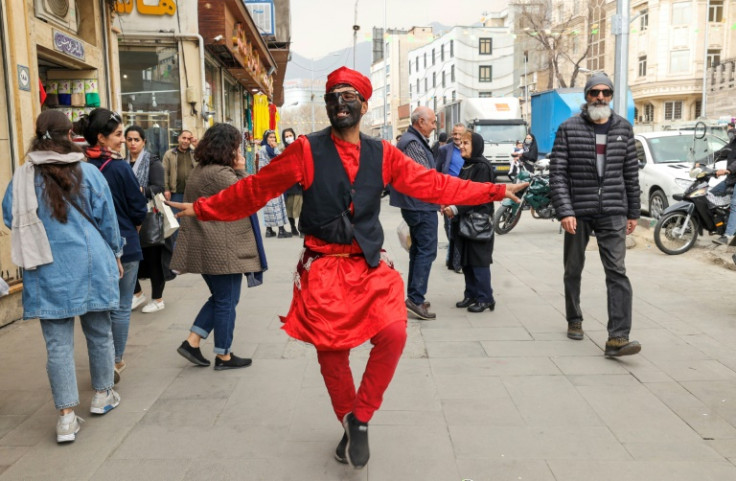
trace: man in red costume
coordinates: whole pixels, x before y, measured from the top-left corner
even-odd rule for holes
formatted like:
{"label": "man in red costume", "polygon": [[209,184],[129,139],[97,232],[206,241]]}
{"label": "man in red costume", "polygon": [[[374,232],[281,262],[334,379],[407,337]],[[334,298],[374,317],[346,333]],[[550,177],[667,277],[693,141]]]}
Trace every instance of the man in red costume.
{"label": "man in red costume", "polygon": [[[384,140],[373,139],[360,133],[360,119],[367,111],[372,91],[370,80],[356,71],[342,67],[329,74],[324,98],[331,128],[300,137],[257,174],[245,178],[214,196],[197,200],[194,204],[169,203],[182,211],[178,215],[196,216],[200,220],[232,221],[249,216],[297,182],[303,186],[303,207],[298,231],[305,233],[304,252],[299,262],[290,310],[282,320],[284,330],[292,337],[316,346],[321,371],[337,418],[343,424],[344,434],[335,451],[336,460],[360,469],[369,461],[368,423],[382,402],[383,395],[393,376],[405,344],[407,316],[402,278],[382,251],[383,233],[379,220],[381,193],[389,182],[398,191],[427,202],[473,205],[509,197],[528,184],[499,185],[475,183],[454,178],[423,167]],[[349,363],[350,350],[369,340],[373,346],[360,385],[356,391]]]}

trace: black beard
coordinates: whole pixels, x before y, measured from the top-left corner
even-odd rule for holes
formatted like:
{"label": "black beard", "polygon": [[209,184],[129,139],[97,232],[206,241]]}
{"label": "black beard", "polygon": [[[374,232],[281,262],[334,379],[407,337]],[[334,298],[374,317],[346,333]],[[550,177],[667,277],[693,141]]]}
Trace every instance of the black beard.
{"label": "black beard", "polygon": [[[359,123],[362,117],[361,110],[361,101],[346,102],[341,100],[335,105],[328,104],[326,107],[328,117],[331,125],[337,130],[347,129],[353,127]],[[348,112],[347,116],[343,118],[338,118],[337,115],[340,112]]]}

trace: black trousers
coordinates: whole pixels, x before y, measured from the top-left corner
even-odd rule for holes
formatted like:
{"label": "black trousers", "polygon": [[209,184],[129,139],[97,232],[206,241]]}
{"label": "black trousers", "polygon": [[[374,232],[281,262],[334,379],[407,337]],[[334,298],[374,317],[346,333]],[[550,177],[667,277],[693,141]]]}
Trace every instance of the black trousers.
{"label": "black trousers", "polygon": [[[161,299],[162,297],[166,282],[164,274],[162,259],[162,254],[163,246],[147,247],[142,249],[144,258],[141,262],[141,267],[138,272],[138,279],[139,279],[150,278],[152,287],[151,299]],[[136,294],[142,291],[139,280],[136,280],[135,291]]]}
{"label": "black trousers", "polygon": [[632,288],[626,273],[625,264],[626,244],[625,246],[627,220],[625,216],[608,216],[584,220],[578,219],[576,233],[573,235],[566,232],[564,240],[564,281],[567,321],[582,321],[583,317],[580,305],[581,277],[585,262],[585,250],[593,231],[598,244],[600,257],[605,272],[607,295],[608,319],[607,327],[610,338],[618,337],[629,338],[632,322]]}

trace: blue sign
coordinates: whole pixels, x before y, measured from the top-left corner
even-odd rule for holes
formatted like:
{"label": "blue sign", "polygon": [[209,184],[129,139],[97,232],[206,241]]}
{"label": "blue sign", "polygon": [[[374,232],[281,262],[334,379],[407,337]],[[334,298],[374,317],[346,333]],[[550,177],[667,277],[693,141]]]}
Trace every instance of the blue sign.
{"label": "blue sign", "polygon": [[29,91],[31,90],[31,86],[29,68],[25,66],[18,64],[17,67],[17,72],[19,88],[20,90]]}
{"label": "blue sign", "polygon": [[81,41],[55,30],[53,32],[53,43],[55,50],[84,61],[85,55],[84,46]]}
{"label": "blue sign", "polygon": [[273,0],[244,0],[245,5],[250,15],[257,27],[261,35],[275,35],[275,25],[274,16],[275,9]]}

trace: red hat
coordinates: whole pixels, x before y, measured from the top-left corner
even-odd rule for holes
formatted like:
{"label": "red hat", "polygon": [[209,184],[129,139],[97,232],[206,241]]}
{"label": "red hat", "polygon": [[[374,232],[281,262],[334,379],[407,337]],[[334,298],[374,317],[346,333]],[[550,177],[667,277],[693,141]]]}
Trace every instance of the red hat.
{"label": "red hat", "polygon": [[371,97],[373,91],[371,83],[367,77],[356,71],[343,66],[330,73],[327,78],[326,89],[326,93],[330,91],[335,85],[346,84],[355,88],[366,101]]}

